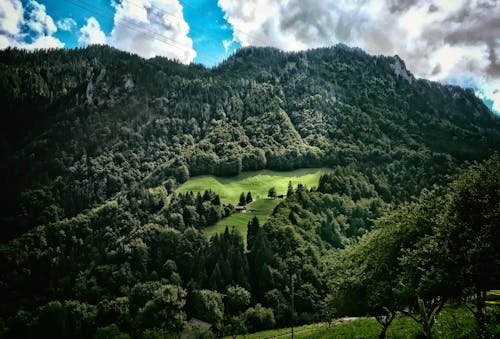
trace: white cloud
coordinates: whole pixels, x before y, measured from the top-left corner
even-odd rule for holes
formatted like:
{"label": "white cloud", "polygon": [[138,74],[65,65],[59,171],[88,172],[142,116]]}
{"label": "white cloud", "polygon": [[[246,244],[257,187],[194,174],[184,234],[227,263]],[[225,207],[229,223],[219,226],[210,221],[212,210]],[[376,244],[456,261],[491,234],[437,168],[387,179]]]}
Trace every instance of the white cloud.
{"label": "white cloud", "polygon": [[63,31],[72,31],[74,27],[76,27],[77,24],[75,20],[71,18],[68,17],[57,21],[57,27]]}
{"label": "white cloud", "polygon": [[101,29],[99,22],[93,17],[87,19],[86,24],[80,28],[80,35],[78,39],[78,42],[83,45],[98,44],[106,44],[106,38],[105,34]]}
{"label": "white cloud", "polygon": [[34,0],[29,0],[26,4],[26,8],[24,8],[20,0],[0,0],[0,50],[9,47],[14,47],[27,49],[48,48],[60,48],[64,47],[64,43],[52,35],[57,32],[57,28],[51,16],[46,13],[46,7]]}
{"label": "white cloud", "polygon": [[448,0],[436,1],[426,0],[388,1],[370,0],[327,0],[323,1],[307,0],[254,0],[218,0],[219,7],[224,11],[226,19],[233,29],[233,38],[243,46],[271,46],[286,50],[299,50],[342,43],[362,48],[372,54],[398,55],[405,60],[407,66],[416,76],[446,82],[459,78],[474,77],[474,82],[481,85],[484,93],[491,99],[495,99],[495,107],[498,107],[498,91],[495,95],[492,90],[485,90],[486,86],[500,90],[500,28],[498,16],[500,12],[500,2],[496,0]]}
{"label": "white cloud", "polygon": [[46,9],[45,5],[41,4],[34,0],[30,0],[27,5],[28,13],[28,18],[26,21],[27,25],[33,33],[39,36],[43,36],[44,35],[49,36],[54,34],[58,30],[51,16],[46,13]]}
{"label": "white cloud", "polygon": [[176,59],[184,63],[189,63],[196,57],[196,53],[193,47],[192,40],[188,37],[189,27],[184,18],[181,5],[178,0],[124,0],[115,5],[114,27],[108,40],[109,44],[119,49],[135,53],[143,57],[148,58],[159,56],[165,56]]}
{"label": "white cloud", "polygon": [[42,35],[31,42],[29,43],[25,43],[23,42],[19,43],[17,47],[30,50],[38,49],[59,48],[63,48],[65,44],[58,39],[52,36]]}
{"label": "white cloud", "polygon": [[17,0],[2,0],[0,3],[0,36],[11,35],[15,35],[19,34],[20,30],[20,26],[23,20],[23,7],[21,1]]}
{"label": "white cloud", "polygon": [[0,35],[0,49],[4,49],[9,47],[10,46],[10,42],[9,40],[6,36],[2,35]]}

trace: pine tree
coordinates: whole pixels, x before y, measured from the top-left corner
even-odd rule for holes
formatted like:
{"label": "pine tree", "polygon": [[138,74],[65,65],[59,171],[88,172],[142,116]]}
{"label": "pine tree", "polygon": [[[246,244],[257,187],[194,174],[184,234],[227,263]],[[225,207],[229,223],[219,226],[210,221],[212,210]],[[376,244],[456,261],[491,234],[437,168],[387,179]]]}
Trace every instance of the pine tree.
{"label": "pine tree", "polygon": [[249,191],[246,197],[246,203],[248,204],[252,202],[253,200],[251,192]]}
{"label": "pine tree", "polygon": [[258,218],[255,215],[252,220],[248,223],[247,228],[247,249],[250,250],[252,249],[254,242],[256,236],[259,231],[260,227]]}
{"label": "pine tree", "polygon": [[294,190],[293,188],[292,181],[289,181],[288,185],[287,194],[287,198],[294,194]]}
{"label": "pine tree", "polygon": [[246,193],[242,192],[239,198],[239,202],[238,205],[241,206],[245,206],[247,202],[246,199],[245,194]]}
{"label": "pine tree", "polygon": [[218,206],[222,205],[221,204],[220,197],[219,195],[215,195],[214,199],[213,200],[213,205]]}

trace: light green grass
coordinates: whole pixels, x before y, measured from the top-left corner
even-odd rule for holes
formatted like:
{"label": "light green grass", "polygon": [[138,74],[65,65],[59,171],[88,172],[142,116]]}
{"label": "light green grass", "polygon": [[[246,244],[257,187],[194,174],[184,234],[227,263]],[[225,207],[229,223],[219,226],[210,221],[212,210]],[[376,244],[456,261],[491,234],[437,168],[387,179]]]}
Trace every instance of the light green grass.
{"label": "light green grass", "polygon": [[230,230],[233,226],[239,234],[241,234],[246,245],[246,238],[247,224],[254,216],[258,217],[260,225],[264,224],[270,216],[273,210],[283,199],[274,199],[262,198],[264,199],[259,199],[247,205],[247,213],[240,213],[236,212],[226,218],[222,219],[215,225],[205,229],[205,234],[209,238],[218,233],[222,233],[225,229],[226,225]]}
{"label": "light green grass", "polygon": [[[326,323],[320,323],[296,327],[294,330],[294,338],[378,338],[380,330],[380,326],[374,318],[366,317],[354,319],[342,319],[336,320],[330,328]],[[435,324],[432,330],[433,334],[433,338],[466,338],[475,337],[475,323],[471,314],[463,306],[451,305],[447,305],[438,316]],[[404,316],[399,316],[393,322],[389,328],[387,334],[387,339],[406,338],[416,338],[420,333],[420,327],[415,321],[408,317]],[[291,338],[290,328],[280,329],[265,331],[244,335],[240,335],[236,338],[260,339],[267,338]]]}
{"label": "light green grass", "polygon": [[229,204],[237,205],[241,192],[251,192],[254,201],[247,206],[248,213],[234,213],[230,216],[221,220],[216,224],[205,229],[205,234],[209,238],[218,233],[222,233],[227,225],[230,229],[233,227],[242,235],[246,244],[246,232],[248,222],[255,216],[257,216],[261,225],[265,223],[270,216],[273,210],[279,203],[282,199],[268,199],[267,195],[270,188],[275,187],[278,195],[282,194],[286,196],[288,184],[291,180],[294,190],[299,183],[309,188],[317,187],[321,175],[329,171],[329,168],[309,168],[283,172],[265,170],[249,172],[244,172],[237,176],[228,178],[217,177],[209,175],[195,177],[191,178],[177,189],[178,194],[191,191],[194,193],[202,193],[206,190],[210,189],[219,195],[223,204]]}
{"label": "light green grass", "polygon": [[301,169],[292,171],[282,172],[267,170],[248,172],[244,172],[237,176],[228,178],[217,177],[209,175],[193,177],[179,187],[176,192],[182,193],[192,191],[195,193],[204,191],[210,189],[220,195],[222,203],[226,204],[230,203],[234,205],[238,204],[240,193],[250,191],[255,200],[257,197],[265,198],[270,188],[275,187],[278,194],[286,194],[289,180],[295,188],[299,182],[309,188],[317,187],[320,176],[329,170],[326,168],[310,168],[308,169]]}
{"label": "light green grass", "polygon": [[[291,337],[291,328],[290,327],[286,328],[283,328],[271,330],[263,331],[251,334],[242,335],[238,335],[237,338],[255,339],[272,338],[276,337],[280,338]],[[324,323],[317,323],[313,324],[310,324],[294,327],[294,334],[308,332],[326,328],[328,324]],[[232,338],[231,336],[227,336],[223,339],[228,339]]]}

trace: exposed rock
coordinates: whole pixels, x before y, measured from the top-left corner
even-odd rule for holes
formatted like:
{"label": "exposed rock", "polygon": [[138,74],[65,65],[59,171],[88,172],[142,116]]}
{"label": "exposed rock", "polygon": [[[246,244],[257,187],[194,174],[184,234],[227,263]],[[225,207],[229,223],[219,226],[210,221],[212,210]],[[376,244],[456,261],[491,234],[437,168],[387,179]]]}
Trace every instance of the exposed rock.
{"label": "exposed rock", "polygon": [[397,54],[394,58],[394,63],[390,64],[391,69],[393,70],[396,75],[396,76],[401,77],[411,83],[415,80],[414,76],[407,70],[403,60],[401,60]]}

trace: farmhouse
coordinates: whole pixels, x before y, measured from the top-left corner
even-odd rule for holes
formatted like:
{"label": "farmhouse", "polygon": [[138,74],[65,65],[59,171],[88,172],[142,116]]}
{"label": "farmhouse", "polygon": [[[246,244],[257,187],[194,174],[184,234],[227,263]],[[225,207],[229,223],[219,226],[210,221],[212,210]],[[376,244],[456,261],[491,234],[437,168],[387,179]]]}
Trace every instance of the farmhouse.
{"label": "farmhouse", "polygon": [[235,207],[235,211],[239,212],[240,213],[246,213],[247,211],[245,206],[239,206],[239,205]]}

